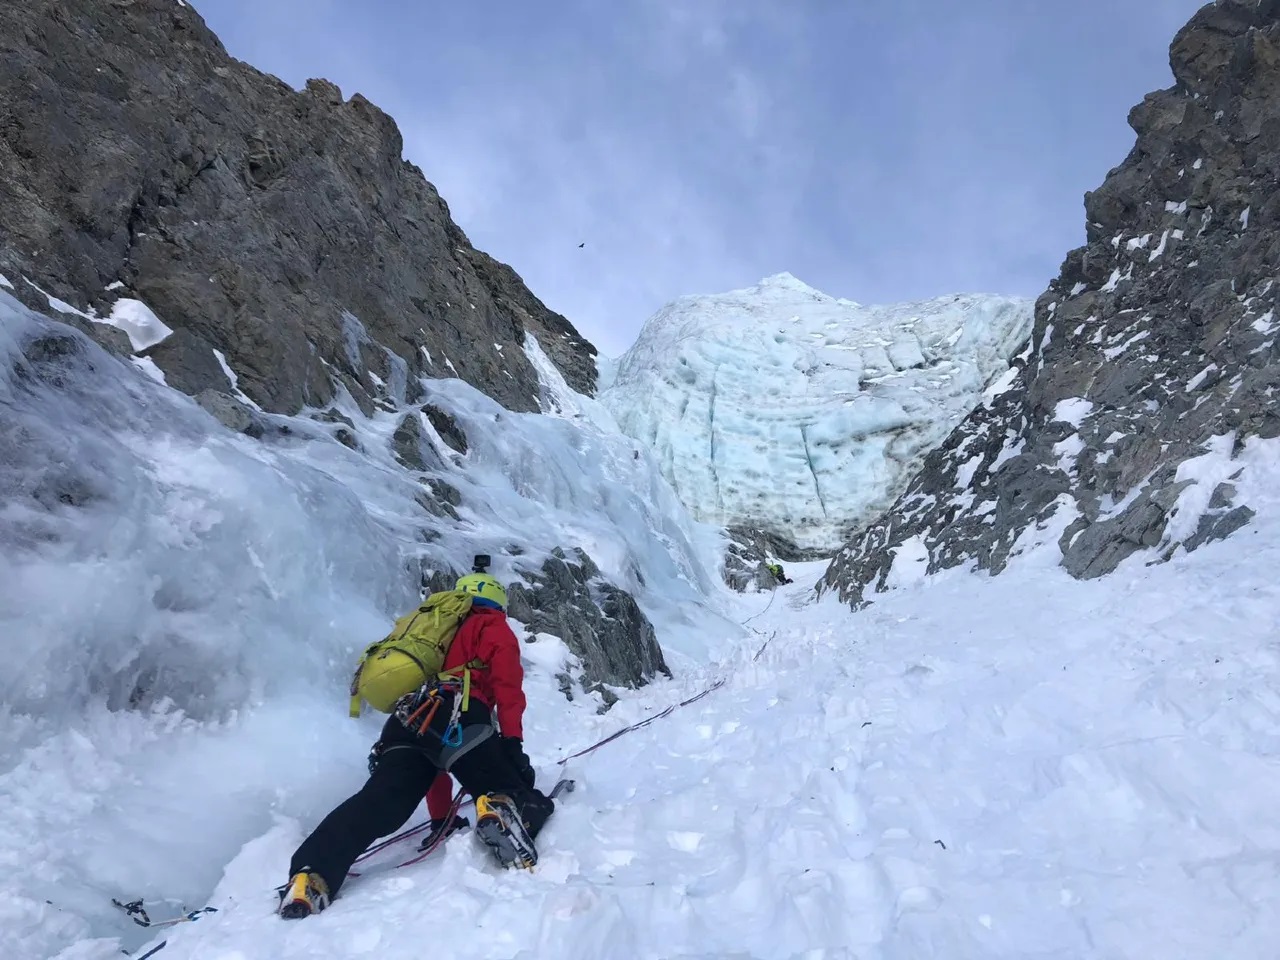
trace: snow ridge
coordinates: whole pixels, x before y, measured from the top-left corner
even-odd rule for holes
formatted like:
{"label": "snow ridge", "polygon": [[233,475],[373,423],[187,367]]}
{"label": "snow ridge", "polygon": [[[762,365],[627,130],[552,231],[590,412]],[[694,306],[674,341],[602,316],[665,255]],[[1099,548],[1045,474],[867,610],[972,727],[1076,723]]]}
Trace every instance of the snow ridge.
{"label": "snow ridge", "polygon": [[894,500],[923,458],[976,405],[990,381],[1001,374],[1031,332],[1031,302],[1016,298],[965,295],[889,306],[867,306],[828,296],[785,273],[766,278],[754,287],[716,295],[680,298],[649,319],[635,345],[620,359],[612,385],[599,396],[624,432],[651,447],[663,472],[697,519],[724,526],[744,525],[764,529],[804,552],[832,552]]}

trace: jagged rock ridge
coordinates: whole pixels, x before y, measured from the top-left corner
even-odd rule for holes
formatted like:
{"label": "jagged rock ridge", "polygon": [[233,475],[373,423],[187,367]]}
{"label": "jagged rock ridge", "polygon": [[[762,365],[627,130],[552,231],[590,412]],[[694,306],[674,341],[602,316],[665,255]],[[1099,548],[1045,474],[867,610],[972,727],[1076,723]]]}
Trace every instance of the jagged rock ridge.
{"label": "jagged rock ridge", "polygon": [[[287,413],[328,404],[339,382],[368,410],[371,396],[413,385],[414,376],[460,377],[514,410],[537,410],[537,378],[522,348],[526,331],[534,334],[570,384],[586,394],[595,390],[594,350],[563,317],[545,308],[511,269],[472,247],[434,187],[401,155],[402,139],[393,120],[358,94],[346,101],[333,83],[313,79],[301,92],[230,57],[191,6],[167,0],[132,0],[107,5],[89,0],[34,0],[6,5],[0,40],[0,269],[26,304],[47,311],[47,294],[105,317],[121,295],[141,300],[176,332],[148,351],[172,385],[194,396],[206,391],[234,393],[218,350],[248,397],[267,411]],[[128,350],[111,329],[71,319],[119,352]]]}
{"label": "jagged rock ridge", "polygon": [[1087,245],[1068,254],[1059,276],[1037,303],[1031,346],[997,390],[933,454],[895,505],[840,553],[823,582],[856,605],[912,568],[930,572],[968,562],[998,573],[1020,549],[1039,538],[1057,537],[1064,567],[1077,578],[1102,576],[1140,549],[1154,548],[1160,558],[1229,534],[1249,522],[1253,511],[1237,501],[1232,475],[1216,481],[1191,520],[1178,517],[1184,492],[1197,481],[1187,462],[1210,452],[1236,455],[1249,439],[1280,436],[1276,308],[1280,234],[1280,1],[1224,0],[1201,9],[1170,46],[1175,86],[1148,96],[1128,117],[1138,136],[1132,152],[1086,200]]}

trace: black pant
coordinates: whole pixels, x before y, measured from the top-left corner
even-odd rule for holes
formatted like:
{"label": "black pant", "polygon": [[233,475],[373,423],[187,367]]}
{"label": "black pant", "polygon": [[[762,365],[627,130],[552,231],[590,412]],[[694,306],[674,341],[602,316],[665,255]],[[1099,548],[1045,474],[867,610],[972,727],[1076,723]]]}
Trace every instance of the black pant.
{"label": "black pant", "polygon": [[489,707],[474,698],[468,710],[461,715],[466,750],[447,751],[441,741],[450,705],[446,699],[427,733],[419,737],[404,727],[394,714],[385,722],[379,743],[383,749],[365,786],[329,814],[293,854],[290,875],[306,868],[321,874],[333,896],[337,893],[355,859],[376,839],[396,832],[411,816],[431,784],[444,766],[473,798],[486,793],[504,793],[514,801],[531,836],[536,836],[554,810],[554,802],[539,791],[525,785],[497,735],[487,735],[484,729],[493,730]]}

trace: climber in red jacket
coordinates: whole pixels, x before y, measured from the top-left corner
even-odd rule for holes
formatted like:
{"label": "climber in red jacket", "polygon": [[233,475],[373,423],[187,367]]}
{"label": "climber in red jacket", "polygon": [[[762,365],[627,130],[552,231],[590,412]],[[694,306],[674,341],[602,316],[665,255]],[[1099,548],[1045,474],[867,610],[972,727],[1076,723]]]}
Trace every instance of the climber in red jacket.
{"label": "climber in red jacket", "polygon": [[[444,663],[444,670],[456,669],[476,660],[489,664],[489,670],[473,672],[471,696],[495,708],[504,743],[515,741],[515,748],[510,751],[511,759],[524,770],[529,765],[521,747],[523,737],[522,720],[526,702],[522,687],[523,670],[519,657],[518,641],[509,627],[500,607],[487,607],[484,599],[473,600],[473,612],[459,629]],[[452,805],[452,782],[449,774],[442,770],[431,783],[425,798],[432,823],[430,836],[442,829],[450,830],[469,825],[465,819],[459,817],[451,825],[444,822]],[[533,781],[532,770],[528,769],[528,780]]]}
{"label": "climber in red jacket", "polygon": [[535,773],[524,751],[522,719],[526,705],[519,645],[505,618],[506,590],[489,574],[474,573],[459,579],[456,589],[473,594],[470,611],[453,636],[442,672],[465,667],[470,679],[465,689],[457,683],[444,690],[428,685],[398,701],[370,755],[370,776],[363,788],[332,811],[295,852],[281,900],[281,916],[301,918],[325,908],[341,886],[354,860],[376,839],[399,830],[426,794],[436,830],[452,830],[456,825],[443,822],[451,806],[449,775],[455,776],[476,802],[476,834],[503,864],[529,866],[538,860],[533,841],[553,810],[553,802],[535,787]]}

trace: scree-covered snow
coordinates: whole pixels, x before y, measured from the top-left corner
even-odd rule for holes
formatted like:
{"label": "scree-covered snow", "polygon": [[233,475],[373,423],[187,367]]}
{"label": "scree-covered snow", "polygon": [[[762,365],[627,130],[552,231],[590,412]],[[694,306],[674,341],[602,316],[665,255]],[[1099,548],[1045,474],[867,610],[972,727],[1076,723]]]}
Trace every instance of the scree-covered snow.
{"label": "scree-covered snow", "polygon": [[888,306],[867,306],[827,296],[785,273],[747,289],[675,300],[648,320],[634,346],[619,360],[611,386],[600,395],[625,432],[651,447],[663,472],[696,518],[720,525],[759,528],[804,551],[832,554],[854,531],[884,510],[902,490],[921,461],[977,403],[987,385],[1004,371],[1031,332],[1032,303],[1020,299],[991,296],[955,296]]}

